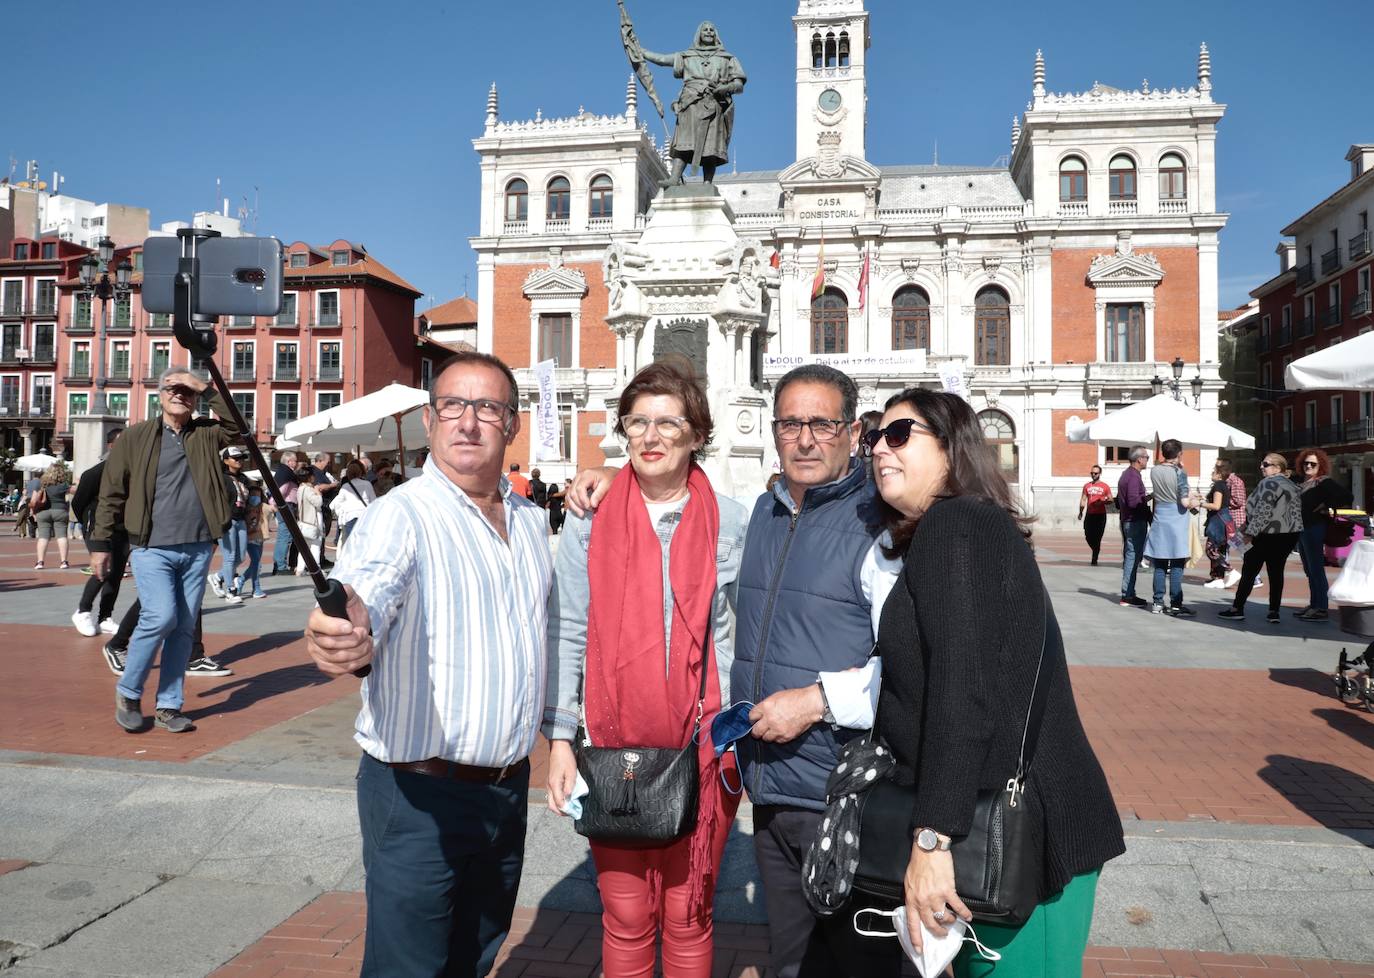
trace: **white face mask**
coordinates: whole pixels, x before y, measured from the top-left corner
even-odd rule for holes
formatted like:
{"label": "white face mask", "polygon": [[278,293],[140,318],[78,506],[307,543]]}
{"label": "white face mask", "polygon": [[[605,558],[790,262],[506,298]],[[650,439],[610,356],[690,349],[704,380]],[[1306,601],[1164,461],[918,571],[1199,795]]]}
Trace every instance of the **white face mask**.
{"label": "white face mask", "polygon": [[[882,938],[897,938],[909,959],[914,963],[922,978],[938,978],[956,957],[965,940],[971,941],[986,960],[996,961],[1001,959],[1001,954],[981,944],[969,925],[956,916],[943,937],[936,937],[921,923],[922,951],[916,952],[908,929],[906,911],[903,906],[891,911],[885,911],[869,908],[858,910],[854,916],[854,930],[862,936]],[[859,918],[866,914],[891,918],[894,931],[865,930],[859,924]],[[966,929],[970,936],[964,937]]]}

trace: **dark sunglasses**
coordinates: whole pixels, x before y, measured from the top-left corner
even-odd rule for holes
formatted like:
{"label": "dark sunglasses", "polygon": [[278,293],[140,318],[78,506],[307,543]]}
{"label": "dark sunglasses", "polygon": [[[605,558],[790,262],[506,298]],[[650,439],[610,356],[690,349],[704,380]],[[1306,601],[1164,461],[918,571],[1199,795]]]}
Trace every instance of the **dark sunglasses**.
{"label": "dark sunglasses", "polygon": [[194,401],[198,395],[197,390],[185,385],[166,385],[161,388],[162,392],[172,397],[180,397],[185,399]]}
{"label": "dark sunglasses", "polygon": [[865,456],[871,456],[880,441],[884,439],[890,448],[897,449],[906,444],[910,438],[913,429],[919,429],[933,435],[934,431],[929,426],[910,418],[902,418],[894,421],[884,428],[870,430],[861,436],[862,449]]}

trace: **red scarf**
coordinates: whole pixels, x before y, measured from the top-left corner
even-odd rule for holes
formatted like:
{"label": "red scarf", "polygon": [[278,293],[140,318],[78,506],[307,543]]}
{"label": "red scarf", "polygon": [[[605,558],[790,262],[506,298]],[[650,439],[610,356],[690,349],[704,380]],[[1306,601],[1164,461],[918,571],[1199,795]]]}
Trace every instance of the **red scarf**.
{"label": "red scarf", "polygon": [[[688,912],[695,917],[705,913],[715,886],[711,841],[723,810],[717,762],[709,733],[711,721],[722,705],[715,660],[712,624],[719,514],[714,491],[702,468],[692,463],[688,479],[689,498],[669,549],[669,576],[673,598],[670,647],[665,650],[662,545],[649,516],[633,466],[626,465],[615,478],[593,521],[588,557],[590,594],[584,690],[586,728],[596,746],[680,748],[689,744],[695,722],[703,667],[708,673],[698,755],[699,781],[698,821],[690,841],[691,891]],[[651,879],[656,908],[662,880]]]}

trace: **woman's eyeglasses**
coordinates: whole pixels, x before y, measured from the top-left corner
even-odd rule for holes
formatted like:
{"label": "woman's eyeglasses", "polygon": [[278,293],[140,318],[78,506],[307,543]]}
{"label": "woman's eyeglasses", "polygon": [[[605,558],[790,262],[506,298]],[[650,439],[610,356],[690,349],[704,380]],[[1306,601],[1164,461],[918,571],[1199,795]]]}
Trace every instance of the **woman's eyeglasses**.
{"label": "woman's eyeglasses", "polygon": [[690,423],[684,416],[662,416],[652,419],[643,415],[633,414],[620,417],[621,426],[627,438],[637,439],[644,436],[651,425],[655,428],[660,438],[666,442],[676,442],[686,434]]}
{"label": "woman's eyeglasses", "polygon": [[1319,463],[1315,460],[1309,460],[1303,463],[1303,468],[1319,468]]}
{"label": "woman's eyeglasses", "polygon": [[880,441],[885,440],[888,446],[893,449],[901,448],[910,438],[914,428],[934,435],[932,428],[912,418],[901,418],[894,421],[884,428],[874,429],[864,433],[861,437],[862,452],[866,457],[870,457]]}

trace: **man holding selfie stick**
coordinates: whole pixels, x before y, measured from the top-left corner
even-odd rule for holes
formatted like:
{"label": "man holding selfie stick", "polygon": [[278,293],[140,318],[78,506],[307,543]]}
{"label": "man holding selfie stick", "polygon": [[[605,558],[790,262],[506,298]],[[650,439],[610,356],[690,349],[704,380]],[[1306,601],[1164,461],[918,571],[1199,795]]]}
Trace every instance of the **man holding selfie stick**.
{"label": "man holding selfie stick", "polygon": [[111,542],[119,527],[126,529],[131,550],[130,560],[143,608],[129,645],[123,674],[116,685],[116,722],[129,733],[143,730],[145,719],[140,709],[143,687],[159,645],[163,646],[154,724],[176,734],[195,728],[182,712],[184,675],[215,544],[229,526],[231,513],[223,482],[220,451],[234,442],[240,431],[219,391],[210,391],[210,406],[217,417],[191,417],[199,396],[210,386],[185,367],[169,367],[158,380],[161,417],[130,426],[115,443],[105,466],[91,539],[93,574],[103,580],[111,570]]}

